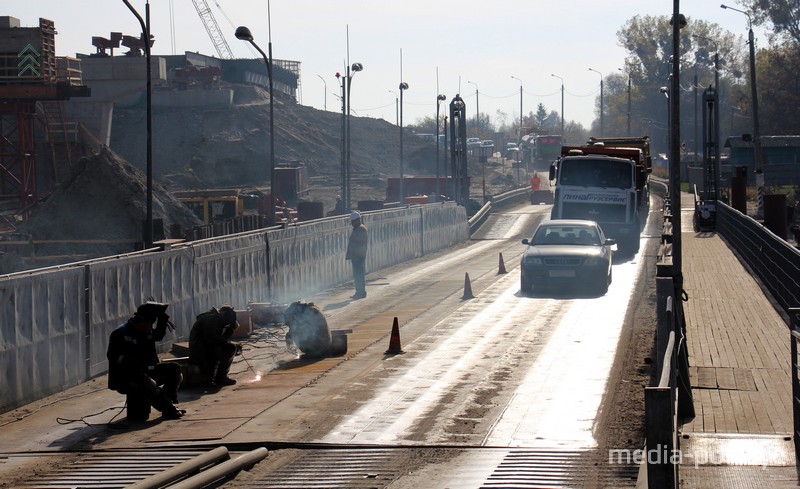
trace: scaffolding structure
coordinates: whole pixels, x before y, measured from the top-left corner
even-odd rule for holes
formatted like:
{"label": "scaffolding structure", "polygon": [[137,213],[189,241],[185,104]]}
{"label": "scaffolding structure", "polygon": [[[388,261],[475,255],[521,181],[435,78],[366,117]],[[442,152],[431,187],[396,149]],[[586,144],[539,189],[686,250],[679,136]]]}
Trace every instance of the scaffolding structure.
{"label": "scaffolding structure", "polygon": [[39,28],[21,28],[18,20],[12,17],[4,17],[0,30],[0,98],[4,103],[0,105],[0,211],[22,211],[37,201],[37,156],[34,125],[38,113],[44,122],[46,138],[45,142],[50,149],[54,168],[50,173],[52,183],[58,180],[59,166],[70,164],[70,153],[58,147],[75,139],[69,132],[76,133],[76,128],[67,124],[63,109],[63,101],[72,97],[89,95],[89,89],[81,84],[79,60],[72,58],[62,60],[55,57],[55,27],[52,21],[39,18]]}

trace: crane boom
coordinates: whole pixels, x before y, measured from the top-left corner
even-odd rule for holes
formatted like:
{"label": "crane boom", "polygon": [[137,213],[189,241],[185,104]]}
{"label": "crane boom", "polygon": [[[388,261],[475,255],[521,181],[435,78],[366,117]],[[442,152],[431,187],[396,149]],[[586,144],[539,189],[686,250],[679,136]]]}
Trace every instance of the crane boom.
{"label": "crane boom", "polygon": [[225,59],[234,59],[233,54],[214,17],[208,4],[205,0],[192,0],[197,11],[220,58]]}

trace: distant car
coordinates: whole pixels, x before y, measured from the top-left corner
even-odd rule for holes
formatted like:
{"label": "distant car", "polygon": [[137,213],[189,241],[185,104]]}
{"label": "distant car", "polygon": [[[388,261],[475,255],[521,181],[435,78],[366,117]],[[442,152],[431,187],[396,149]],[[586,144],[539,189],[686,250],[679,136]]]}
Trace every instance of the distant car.
{"label": "distant car", "polygon": [[543,222],[538,226],[531,239],[523,239],[522,243],[528,246],[521,259],[521,291],[526,294],[537,288],[571,287],[588,285],[601,294],[605,294],[612,279],[612,263],[616,240],[606,238],[601,228],[595,221],[581,220],[550,220]]}
{"label": "distant car", "polygon": [[517,160],[520,152],[519,148],[516,143],[511,142],[507,142],[506,147],[504,153],[504,157],[507,159]]}
{"label": "distant car", "polygon": [[478,138],[467,138],[466,142],[468,148],[476,147],[481,145],[481,140]]}
{"label": "distant car", "polygon": [[492,140],[483,140],[481,141],[480,142],[480,146],[483,147],[494,147],[494,141]]}

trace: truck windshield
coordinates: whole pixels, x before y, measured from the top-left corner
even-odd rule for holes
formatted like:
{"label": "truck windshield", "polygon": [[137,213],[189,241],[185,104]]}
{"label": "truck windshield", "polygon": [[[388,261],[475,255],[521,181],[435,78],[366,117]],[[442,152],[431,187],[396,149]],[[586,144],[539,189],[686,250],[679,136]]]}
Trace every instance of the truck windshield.
{"label": "truck windshield", "polygon": [[559,164],[559,183],[564,185],[629,188],[633,187],[633,177],[632,166],[631,162],[583,157],[563,159]]}

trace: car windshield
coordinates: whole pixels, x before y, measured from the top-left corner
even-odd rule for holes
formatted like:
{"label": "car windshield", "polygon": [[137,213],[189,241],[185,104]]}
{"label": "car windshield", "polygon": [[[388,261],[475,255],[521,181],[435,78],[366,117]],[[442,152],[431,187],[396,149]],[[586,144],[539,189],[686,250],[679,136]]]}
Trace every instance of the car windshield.
{"label": "car windshield", "polygon": [[600,245],[600,239],[596,229],[591,227],[581,226],[551,225],[547,226],[540,226],[534,235],[531,242],[532,245]]}

